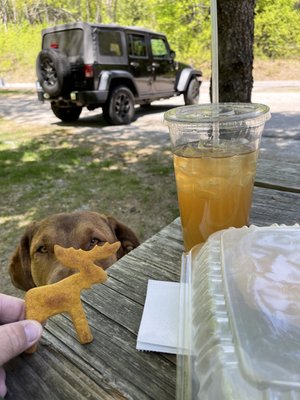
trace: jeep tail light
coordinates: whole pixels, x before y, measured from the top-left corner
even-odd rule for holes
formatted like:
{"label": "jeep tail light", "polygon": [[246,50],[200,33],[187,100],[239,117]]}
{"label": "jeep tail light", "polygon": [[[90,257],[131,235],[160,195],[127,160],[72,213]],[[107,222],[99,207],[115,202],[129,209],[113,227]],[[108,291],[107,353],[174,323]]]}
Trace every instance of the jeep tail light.
{"label": "jeep tail light", "polygon": [[58,43],[51,43],[50,46],[50,48],[56,49],[60,48],[59,47]]}
{"label": "jeep tail light", "polygon": [[91,64],[85,64],[84,67],[84,72],[85,78],[92,78],[94,76],[93,67]]}

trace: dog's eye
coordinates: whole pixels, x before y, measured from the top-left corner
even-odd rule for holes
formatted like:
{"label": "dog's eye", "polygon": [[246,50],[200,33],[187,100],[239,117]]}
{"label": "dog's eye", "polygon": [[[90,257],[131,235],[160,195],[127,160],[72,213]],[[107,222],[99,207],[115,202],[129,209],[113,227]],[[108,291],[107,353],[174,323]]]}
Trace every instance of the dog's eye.
{"label": "dog's eye", "polygon": [[93,245],[96,245],[100,243],[100,240],[96,238],[92,238],[90,242],[92,246]]}
{"label": "dog's eye", "polygon": [[37,250],[38,253],[42,253],[43,254],[48,253],[48,250],[46,246],[44,245],[42,245],[38,247]]}
{"label": "dog's eye", "polygon": [[92,238],[90,241],[89,247],[91,250],[94,246],[99,245],[100,245],[100,246],[104,244],[106,242],[99,240],[101,239],[96,238]]}

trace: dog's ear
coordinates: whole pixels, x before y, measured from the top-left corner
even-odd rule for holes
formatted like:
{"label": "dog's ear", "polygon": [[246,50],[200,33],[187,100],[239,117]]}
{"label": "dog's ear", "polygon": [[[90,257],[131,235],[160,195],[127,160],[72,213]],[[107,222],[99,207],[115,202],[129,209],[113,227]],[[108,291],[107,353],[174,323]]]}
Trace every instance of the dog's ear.
{"label": "dog's ear", "polygon": [[138,239],[134,232],[127,226],[113,217],[109,216],[107,219],[118,240],[121,242],[121,246],[117,253],[117,255],[118,259],[122,257],[124,255],[128,253],[135,248],[140,244]]}
{"label": "dog's ear", "polygon": [[24,290],[28,290],[36,286],[33,281],[31,273],[31,267],[30,246],[32,238],[38,227],[38,223],[34,222],[27,227],[25,232],[21,239],[19,244],[15,250],[10,262],[9,268],[9,272],[11,280],[15,287]]}

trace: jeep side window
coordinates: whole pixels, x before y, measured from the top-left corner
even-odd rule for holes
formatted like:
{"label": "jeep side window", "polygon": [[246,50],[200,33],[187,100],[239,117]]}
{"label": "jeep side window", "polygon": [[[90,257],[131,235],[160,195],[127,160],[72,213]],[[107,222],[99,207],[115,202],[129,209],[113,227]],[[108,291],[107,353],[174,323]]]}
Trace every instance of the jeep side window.
{"label": "jeep side window", "polygon": [[120,32],[100,31],[99,31],[98,35],[98,39],[100,55],[105,56],[123,56],[122,44],[121,40],[121,36]]}
{"label": "jeep side window", "polygon": [[151,44],[152,54],[154,58],[169,58],[170,56],[168,48],[166,42],[163,38],[156,38],[152,37],[151,40]]}
{"label": "jeep side window", "polygon": [[130,34],[129,37],[129,55],[133,57],[140,57],[142,58],[147,57],[147,50],[146,45],[145,36],[136,34]]}

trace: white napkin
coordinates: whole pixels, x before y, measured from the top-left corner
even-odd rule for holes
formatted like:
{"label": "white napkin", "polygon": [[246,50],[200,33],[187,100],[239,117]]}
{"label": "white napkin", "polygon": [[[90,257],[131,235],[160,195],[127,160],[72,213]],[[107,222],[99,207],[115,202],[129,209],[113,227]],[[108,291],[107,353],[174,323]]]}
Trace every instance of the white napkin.
{"label": "white napkin", "polygon": [[176,282],[160,281],[149,280],[148,283],[146,298],[142,317],[137,339],[136,349],[141,350],[152,351],[177,354],[177,341],[179,317],[179,306],[180,284]]}

